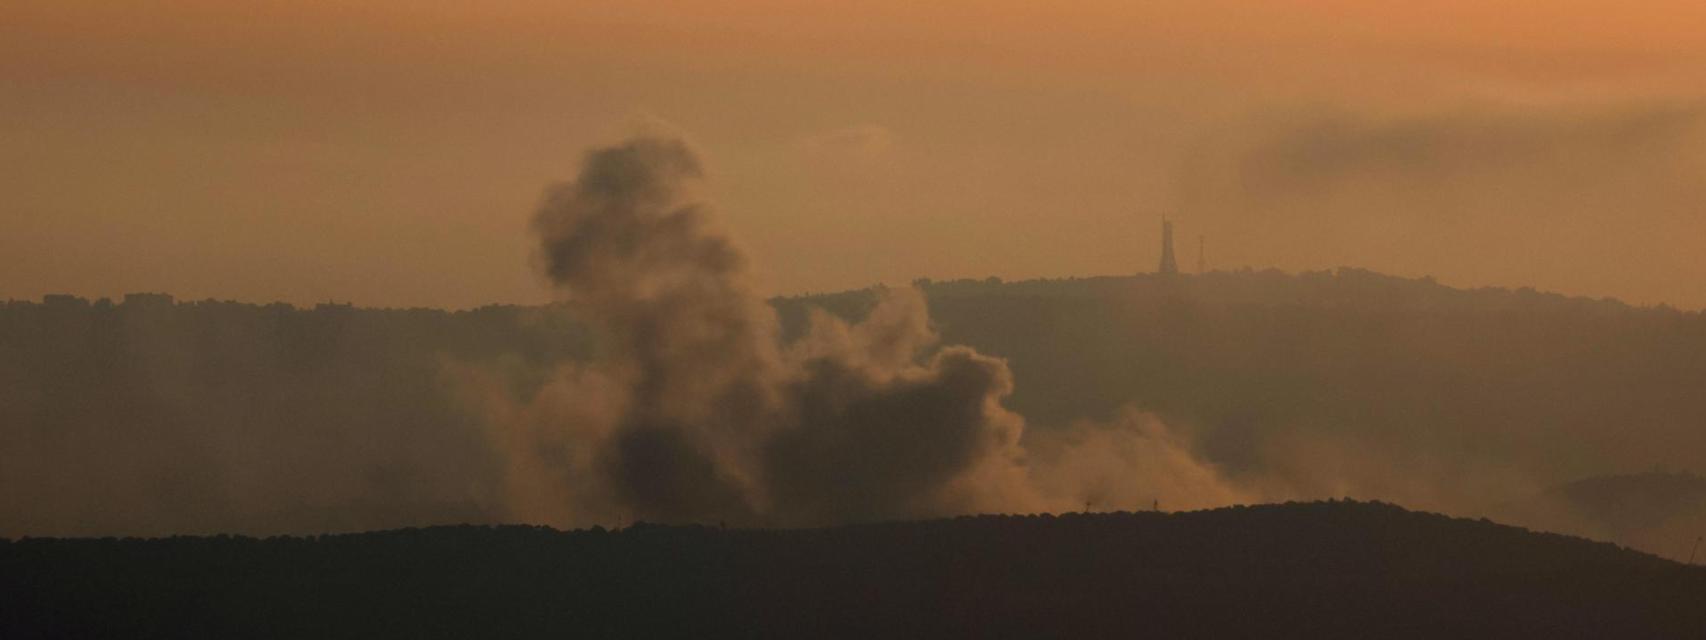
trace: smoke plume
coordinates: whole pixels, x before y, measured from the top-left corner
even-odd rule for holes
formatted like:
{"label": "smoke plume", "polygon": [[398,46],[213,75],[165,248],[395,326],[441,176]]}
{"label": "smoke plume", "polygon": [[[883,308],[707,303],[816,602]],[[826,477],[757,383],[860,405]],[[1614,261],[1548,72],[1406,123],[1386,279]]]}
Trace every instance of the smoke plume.
{"label": "smoke plume", "polygon": [[577,179],[550,189],[534,220],[542,271],[600,336],[601,356],[592,363],[567,366],[526,405],[494,411],[494,437],[510,458],[511,492],[520,508],[562,500],[572,521],[611,515],[671,521],[718,521],[812,524],[1001,509],[1037,504],[1019,444],[1024,420],[1001,405],[1014,383],[1005,362],[964,347],[937,347],[921,293],[911,289],[887,290],[870,316],[854,324],[817,312],[805,337],[784,346],[774,309],[752,290],[745,257],[692,194],[702,172],[698,157],[680,140],[647,135],[589,153]]}
{"label": "smoke plume", "polygon": [[[1661,466],[1699,474],[1706,329],[1700,314],[1520,291],[1462,290],[1350,269],[1285,276],[1277,271],[1021,282],[963,281],[764,301],[755,293],[746,259],[697,194],[703,168],[682,141],[652,135],[587,154],[581,175],[549,190],[536,215],[537,266],[566,302],[537,308],[495,306],[458,312],[174,301],[158,294],[92,302],[68,296],[0,305],[0,535],[306,534],[463,522],[525,522],[577,527],[643,519],[785,526],[971,513],[1210,507],[1240,502],[1352,496],[1596,535],[1667,554],[1689,552],[1706,492],[1657,476],[1553,490],[1562,484]],[[1457,185],[1481,173],[1453,168],[1470,157],[1507,173],[1554,155],[1553,168],[1656,145],[1697,126],[1688,114],[1606,123],[1595,134],[1557,144],[1594,153],[1521,152],[1516,162],[1470,146],[1479,136],[1404,135],[1384,127],[1329,127],[1315,137],[1241,155],[1245,187],[1280,205],[1350,184],[1419,185],[1415,166]],[[1548,149],[1545,123],[1501,135],[1509,148]]]}

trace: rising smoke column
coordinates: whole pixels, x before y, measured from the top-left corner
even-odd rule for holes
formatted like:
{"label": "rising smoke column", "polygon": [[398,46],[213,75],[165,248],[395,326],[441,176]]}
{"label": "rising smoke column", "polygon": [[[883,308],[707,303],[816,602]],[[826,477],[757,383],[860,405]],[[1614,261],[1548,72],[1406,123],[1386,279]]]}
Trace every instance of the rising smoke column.
{"label": "rising smoke column", "polygon": [[[806,338],[784,349],[774,312],[751,287],[743,253],[710,222],[708,209],[692,197],[703,170],[687,144],[669,137],[643,136],[590,152],[577,179],[550,189],[534,220],[543,272],[606,340],[596,371],[576,371],[576,380],[597,379],[598,397],[586,397],[588,385],[575,386],[578,402],[613,409],[580,413],[578,420],[609,420],[606,425],[538,424],[563,412],[537,411],[516,421],[535,439],[569,431],[553,441],[581,453],[548,457],[557,464],[591,466],[557,475],[599,487],[597,501],[637,517],[669,521],[723,521],[806,524],[990,510],[1032,502],[1018,443],[1024,422],[999,403],[1013,386],[1006,363],[962,347],[944,347],[919,360],[935,343],[921,294],[912,290],[888,291],[868,319],[854,326],[818,313]],[[537,442],[511,450],[538,468]]]}
{"label": "rising smoke column", "polygon": [[589,153],[578,179],[552,188],[535,218],[544,273],[579,306],[608,341],[607,368],[623,395],[624,408],[597,460],[617,502],[644,516],[670,519],[747,518],[754,512],[747,450],[776,404],[771,392],[781,371],[773,317],[757,310],[745,274],[743,255],[724,237],[709,229],[704,209],[686,200],[686,187],[702,174],[698,159],[680,140],[641,138]]}

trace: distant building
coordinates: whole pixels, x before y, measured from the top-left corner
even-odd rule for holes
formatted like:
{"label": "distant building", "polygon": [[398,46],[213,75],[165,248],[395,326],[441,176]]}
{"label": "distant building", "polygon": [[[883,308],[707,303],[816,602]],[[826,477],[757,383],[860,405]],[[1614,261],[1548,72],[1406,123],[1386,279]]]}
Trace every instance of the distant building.
{"label": "distant building", "polygon": [[1163,275],[1173,275],[1179,273],[1175,257],[1173,238],[1173,225],[1171,221],[1163,219],[1162,226],[1162,252],[1158,272]]}

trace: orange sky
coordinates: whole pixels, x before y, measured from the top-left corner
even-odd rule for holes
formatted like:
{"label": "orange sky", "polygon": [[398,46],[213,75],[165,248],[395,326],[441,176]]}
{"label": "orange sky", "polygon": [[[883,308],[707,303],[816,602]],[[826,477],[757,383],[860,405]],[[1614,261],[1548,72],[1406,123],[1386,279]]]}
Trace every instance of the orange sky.
{"label": "orange sky", "polygon": [[13,0],[0,9],[0,299],[165,289],[182,297],[456,307],[543,300],[547,294],[529,268],[527,218],[545,184],[572,175],[582,149],[617,137],[639,122],[661,120],[690,134],[709,160],[716,203],[773,292],[832,290],[922,277],[1046,277],[1124,273],[1153,267],[1159,214],[1174,215],[1184,236],[1207,235],[1211,265],[1304,269],[1351,265],[1465,285],[1522,285],[1650,303],[1706,307],[1702,175],[1701,80],[1706,80],[1706,4],[1685,1],[1195,2],[872,2],[868,3],[736,2],[105,2]]}

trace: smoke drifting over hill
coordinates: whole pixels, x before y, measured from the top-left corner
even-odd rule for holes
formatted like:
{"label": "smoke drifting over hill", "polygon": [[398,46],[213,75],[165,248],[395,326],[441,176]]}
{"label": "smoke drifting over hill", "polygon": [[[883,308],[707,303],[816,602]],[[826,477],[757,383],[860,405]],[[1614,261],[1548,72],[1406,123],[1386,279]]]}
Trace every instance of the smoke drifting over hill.
{"label": "smoke drifting over hill", "polygon": [[[965,347],[936,347],[924,300],[915,289],[885,290],[867,318],[851,324],[821,311],[812,315],[804,336],[784,345],[775,310],[748,285],[745,257],[692,197],[692,184],[702,173],[696,156],[680,139],[641,137],[590,153],[577,180],[551,189],[535,220],[544,272],[608,342],[600,362],[567,367],[527,409],[504,408],[505,397],[486,395],[501,406],[489,414],[523,416],[498,426],[510,463],[510,485],[529,497],[560,481],[561,502],[582,517],[609,510],[649,519],[815,524],[986,511],[1026,511],[1041,508],[1046,500],[1029,475],[1045,468],[1028,466],[1020,441],[1025,421],[1001,405],[1014,383],[1006,363]],[[1040,485],[1077,496],[1069,465],[1062,465]],[[540,403],[578,407],[576,416],[552,413]],[[1151,468],[1146,459],[1129,468]]]}
{"label": "smoke drifting over hill", "polygon": [[1526,500],[1570,481],[1661,466],[1698,473],[1706,399],[1706,327],[1701,314],[1521,291],[1467,290],[1353,270],[1288,275],[1274,271],[1019,282],[961,281],[765,301],[753,292],[747,260],[696,194],[702,167],[683,142],[651,135],[589,153],[577,179],[550,189],[536,213],[536,265],[565,300],[545,308],[493,307],[459,313],[176,301],[153,295],[92,303],[68,297],[0,305],[0,536],[344,531],[456,522],[525,522],[574,526],[644,520],[801,525],[987,511],[1011,512],[1204,507],[1255,501],[1352,496],[1594,534],[1685,558],[1698,502],[1667,501],[1635,523],[1618,510],[1593,515],[1571,500],[1525,520]]}

